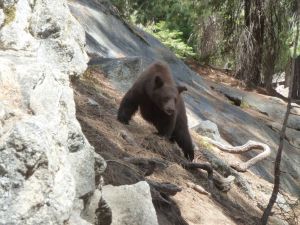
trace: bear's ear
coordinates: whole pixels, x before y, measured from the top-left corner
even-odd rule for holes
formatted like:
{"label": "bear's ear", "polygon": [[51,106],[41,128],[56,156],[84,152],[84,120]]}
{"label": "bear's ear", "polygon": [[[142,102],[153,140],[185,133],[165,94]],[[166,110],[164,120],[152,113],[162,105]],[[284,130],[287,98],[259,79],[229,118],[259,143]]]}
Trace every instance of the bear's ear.
{"label": "bear's ear", "polygon": [[187,91],[187,88],[184,86],[177,86],[177,87],[179,94],[184,91]]}
{"label": "bear's ear", "polygon": [[164,83],[162,79],[160,78],[162,77],[156,76],[155,79],[155,86],[154,84],[155,88],[154,86],[155,89],[158,88],[162,87]]}

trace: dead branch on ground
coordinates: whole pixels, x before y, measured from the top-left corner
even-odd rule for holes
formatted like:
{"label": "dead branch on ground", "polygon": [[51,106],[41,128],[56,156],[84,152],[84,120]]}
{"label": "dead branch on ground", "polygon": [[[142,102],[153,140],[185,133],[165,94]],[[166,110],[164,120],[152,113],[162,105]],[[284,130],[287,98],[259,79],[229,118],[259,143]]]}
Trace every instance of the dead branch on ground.
{"label": "dead branch on ground", "polygon": [[263,150],[261,153],[245,162],[236,163],[232,163],[231,166],[233,168],[239,172],[246,172],[248,168],[252,166],[258,162],[261,161],[266,158],[271,154],[271,150],[269,146],[263,143],[250,140],[245,144],[241,146],[235,146],[235,147],[222,144],[222,143],[215,141],[207,137],[203,138],[206,140],[210,143],[217,147],[222,151],[234,154],[240,154],[249,151],[253,149],[259,149]]}

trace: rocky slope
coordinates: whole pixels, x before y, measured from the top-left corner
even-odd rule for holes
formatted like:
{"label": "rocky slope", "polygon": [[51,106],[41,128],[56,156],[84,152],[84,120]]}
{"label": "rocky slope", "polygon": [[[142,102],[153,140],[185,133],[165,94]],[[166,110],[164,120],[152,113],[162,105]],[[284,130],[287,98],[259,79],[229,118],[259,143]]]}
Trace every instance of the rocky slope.
{"label": "rocky slope", "polygon": [[[83,77],[72,82],[75,94],[77,117],[82,127],[83,132],[91,144],[95,147],[95,151],[104,157],[108,165],[103,175],[104,183],[116,186],[125,185],[131,185],[142,181],[175,184],[182,190],[173,196],[164,194],[160,196],[151,188],[151,193],[157,216],[159,225],[185,225],[189,224],[202,225],[226,224],[231,225],[256,225],[270,195],[272,188],[271,184],[250,171],[242,174],[231,169],[226,162],[239,160],[236,156],[225,153],[213,148],[203,141],[202,136],[192,131],[193,138],[199,149],[196,153],[199,162],[211,161],[217,171],[226,176],[231,173],[236,177],[236,181],[228,192],[223,192],[215,187],[211,187],[205,171],[199,170],[185,170],[181,165],[185,159],[178,146],[158,137],[155,133],[155,128],[147,123],[137,114],[129,125],[123,125],[116,120],[117,109],[123,94],[114,85],[100,66],[93,65],[88,68]],[[295,218],[292,209],[288,204],[290,196],[283,192],[279,196],[279,202],[281,207],[275,206],[276,217],[271,217],[270,224],[286,224],[283,219],[287,220],[292,223]],[[120,209],[115,205],[123,206],[127,204],[121,199],[117,199],[113,204],[108,201],[108,205],[112,205],[112,218],[118,221]],[[199,193],[191,187],[190,183],[201,185],[210,195]],[[205,134],[220,138],[212,125],[208,125]],[[131,197],[127,206],[138,203]],[[92,201],[100,197],[91,197]],[[135,216],[139,218],[140,214],[136,212]],[[100,180],[96,178],[97,186]],[[143,221],[143,216],[137,221]],[[131,212],[130,207],[126,212]]]}
{"label": "rocky slope", "polygon": [[[272,169],[278,135],[285,104],[276,99],[232,89],[201,78],[155,39],[142,31],[129,25],[119,17],[115,8],[103,0],[73,0],[68,2],[64,0],[0,0],[0,225],[31,224],[162,224],[256,224],[271,192]],[[185,97],[190,126],[225,143],[243,144],[249,139],[261,141],[270,145],[273,151],[272,157],[258,164],[246,173],[240,174],[230,168],[227,162],[248,159],[253,153],[240,157],[227,155],[203,142],[200,135],[193,131],[194,142],[199,146],[198,156],[201,161],[210,161],[216,171],[225,176],[232,174],[237,179],[229,192],[224,193],[210,187],[206,173],[200,170],[185,170],[181,165],[183,158],[177,146],[153,135],[154,129],[137,116],[131,125],[125,126],[116,121],[116,111],[121,97],[144,68],[153,61],[159,59],[169,63],[177,82],[188,86],[189,92]],[[285,173],[282,186],[285,191],[278,197],[283,206],[284,214],[279,206],[275,209],[276,215],[272,217],[271,224],[285,224],[285,212],[293,216],[293,211],[287,203],[288,193],[297,197],[300,193],[299,173],[299,109],[294,107],[288,131],[291,135],[286,139],[283,166]],[[182,190],[173,196],[159,193],[152,185],[156,183],[174,183]],[[189,186],[189,181],[202,186],[212,195],[202,195]],[[155,159],[149,164],[133,163],[135,158]]]}
{"label": "rocky slope", "polygon": [[[268,144],[272,150],[272,154],[270,158],[256,165],[251,170],[268,181],[272,181],[273,173],[273,166],[279,138],[278,129],[281,123],[285,109],[285,104],[277,99],[235,90],[230,90],[221,84],[211,84],[192,71],[159,42],[151,36],[139,29],[129,25],[118,16],[116,9],[103,1],[92,1],[76,0],[69,3],[71,11],[85,29],[87,40],[87,51],[92,56],[91,65],[99,65],[106,74],[113,86],[124,93],[128,89],[139,73],[151,62],[155,60],[164,60],[169,64],[177,83],[184,83],[188,88],[188,93],[185,97],[185,102],[188,109],[190,128],[198,125],[200,121],[209,120],[215,123],[219,128],[222,139],[233,145],[243,145],[250,139]],[[282,187],[294,195],[300,196],[300,185],[299,181],[300,173],[299,164],[300,160],[299,147],[296,140],[299,133],[300,116],[299,108],[293,108],[294,112],[289,121],[289,130],[292,134],[293,140],[287,139],[284,144],[285,151],[283,157],[282,170],[286,172],[282,179]],[[237,100],[243,102],[242,106],[248,106],[258,112],[258,117],[231,103]],[[248,159],[256,153],[246,153],[244,159]],[[260,115],[267,116],[262,122]]]}

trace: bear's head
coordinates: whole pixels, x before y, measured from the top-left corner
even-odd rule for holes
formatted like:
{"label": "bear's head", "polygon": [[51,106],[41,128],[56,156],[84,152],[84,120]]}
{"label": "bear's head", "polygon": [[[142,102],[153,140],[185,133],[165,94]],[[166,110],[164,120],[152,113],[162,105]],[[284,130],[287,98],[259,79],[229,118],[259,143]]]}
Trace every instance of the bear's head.
{"label": "bear's head", "polygon": [[170,116],[174,114],[176,111],[176,107],[177,103],[180,93],[187,90],[188,89],[184,86],[176,86],[172,83],[164,82],[161,78],[160,76],[156,76],[154,82],[154,89],[152,92],[152,100],[158,108],[159,108],[165,113]]}

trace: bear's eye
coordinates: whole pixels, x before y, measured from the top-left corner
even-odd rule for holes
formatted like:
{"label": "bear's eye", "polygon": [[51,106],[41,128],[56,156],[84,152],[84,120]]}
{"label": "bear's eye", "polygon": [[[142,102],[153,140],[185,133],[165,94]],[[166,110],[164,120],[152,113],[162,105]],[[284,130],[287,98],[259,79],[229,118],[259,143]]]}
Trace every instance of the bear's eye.
{"label": "bear's eye", "polygon": [[171,99],[168,97],[163,97],[162,100],[163,102],[167,102]]}

